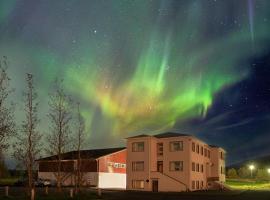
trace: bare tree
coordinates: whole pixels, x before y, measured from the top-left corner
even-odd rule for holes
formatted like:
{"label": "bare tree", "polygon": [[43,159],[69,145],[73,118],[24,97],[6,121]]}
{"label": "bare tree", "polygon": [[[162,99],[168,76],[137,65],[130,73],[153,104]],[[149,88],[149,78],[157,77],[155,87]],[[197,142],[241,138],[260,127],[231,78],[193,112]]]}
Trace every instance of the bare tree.
{"label": "bare tree", "polygon": [[76,143],[78,156],[77,161],[76,180],[75,185],[76,189],[75,187],[76,194],[80,190],[83,183],[83,174],[81,170],[82,163],[81,154],[81,150],[84,144],[85,138],[85,122],[83,117],[81,113],[80,107],[80,103],[77,103],[77,111],[76,130],[76,139],[75,137]]}
{"label": "bare tree", "polygon": [[[9,100],[8,98],[13,91],[10,87],[10,79],[7,72],[8,67],[8,63],[7,58],[5,55],[1,61],[0,59],[0,155],[2,155],[3,151],[9,146],[8,144],[8,140],[15,132],[14,111],[14,104],[8,102]],[[12,105],[7,105],[10,104]]]}
{"label": "bare tree", "polygon": [[49,152],[52,155],[56,155],[57,157],[56,163],[57,167],[57,171],[54,174],[56,178],[57,185],[58,191],[61,191],[61,186],[64,179],[65,175],[62,171],[62,155],[66,150],[69,145],[70,141],[70,126],[69,126],[71,119],[71,100],[65,92],[63,88],[63,81],[56,80],[54,87],[54,91],[50,94],[49,101],[49,105],[50,109],[48,114],[51,124],[50,130],[51,134],[48,136]]}
{"label": "bare tree", "polygon": [[26,114],[26,120],[23,121],[22,126],[22,132],[16,136],[16,141],[14,145],[14,155],[17,160],[27,169],[28,181],[28,187],[30,191],[34,188],[34,184],[33,179],[34,179],[33,172],[35,168],[35,161],[40,154],[41,150],[41,140],[42,136],[37,130],[37,126],[39,122],[37,112],[38,103],[37,102],[37,94],[34,87],[33,80],[33,74],[27,74],[26,83],[27,81],[27,90],[24,94],[24,102],[25,100],[24,110]]}

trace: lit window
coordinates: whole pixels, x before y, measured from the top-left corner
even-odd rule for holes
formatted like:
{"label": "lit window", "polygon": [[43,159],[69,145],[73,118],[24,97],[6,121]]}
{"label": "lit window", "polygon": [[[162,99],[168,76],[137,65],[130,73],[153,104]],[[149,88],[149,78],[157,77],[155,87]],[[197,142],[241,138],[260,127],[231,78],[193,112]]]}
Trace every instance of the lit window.
{"label": "lit window", "polygon": [[183,161],[173,161],[171,162],[170,163],[170,171],[183,171]]}
{"label": "lit window", "polygon": [[136,143],[132,143],[132,151],[135,152],[143,152],[144,150],[144,142],[134,142]]}
{"label": "lit window", "polygon": [[170,142],[170,151],[182,151],[183,149],[183,142],[181,141],[177,141],[175,142]]}
{"label": "lit window", "polygon": [[138,161],[136,162],[132,162],[132,171],[144,171],[144,162],[142,161]]}
{"label": "lit window", "polygon": [[132,188],[137,189],[144,189],[144,181],[142,180],[132,180]]}

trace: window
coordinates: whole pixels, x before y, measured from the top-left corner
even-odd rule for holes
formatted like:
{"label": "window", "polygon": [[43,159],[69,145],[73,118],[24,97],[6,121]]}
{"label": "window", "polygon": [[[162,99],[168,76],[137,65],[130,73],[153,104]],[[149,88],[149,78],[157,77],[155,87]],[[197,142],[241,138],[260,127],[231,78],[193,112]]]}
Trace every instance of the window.
{"label": "window", "polygon": [[183,171],[183,161],[173,161],[171,162],[170,163],[170,171]]}
{"label": "window", "polygon": [[157,154],[158,156],[162,156],[163,154],[163,143],[157,143]]}
{"label": "window", "polygon": [[223,166],[221,166],[221,174],[225,174],[225,171],[223,170]]}
{"label": "window", "polygon": [[201,182],[201,188],[205,187],[204,186],[204,182],[202,180]]}
{"label": "window", "polygon": [[199,155],[199,145],[197,145],[196,147],[196,151]]}
{"label": "window", "polygon": [[204,152],[203,151],[203,147],[201,147],[201,154],[202,156]]}
{"label": "window", "polygon": [[195,181],[192,181],[192,189],[195,189]]}
{"label": "window", "polygon": [[225,153],[221,152],[220,153],[220,157],[223,161],[225,158]]}
{"label": "window", "polygon": [[199,189],[199,181],[196,181],[196,189]]}
{"label": "window", "polygon": [[210,158],[210,150],[208,150],[208,158]]}
{"label": "window", "polygon": [[192,162],[192,171],[195,171],[195,164],[196,163]]}
{"label": "window", "polygon": [[207,157],[207,149],[205,147],[204,152],[204,156]]}
{"label": "window", "polygon": [[183,149],[183,142],[181,141],[177,141],[175,142],[170,142],[170,151],[182,151]]}
{"label": "window", "polygon": [[196,164],[196,170],[198,173],[200,169],[200,165],[198,164]]}
{"label": "window", "polygon": [[132,171],[144,171],[144,162],[142,161],[138,161],[136,162],[132,162]]}
{"label": "window", "polygon": [[133,143],[132,144],[132,151],[135,152],[143,152],[144,150],[144,142],[135,142]]}
{"label": "window", "polygon": [[157,171],[163,173],[163,161],[157,161]]}
{"label": "window", "polygon": [[195,152],[195,144],[196,143],[192,142],[192,151]]}
{"label": "window", "polygon": [[202,163],[201,165],[201,171],[203,174],[204,171],[204,167]]}
{"label": "window", "polygon": [[144,189],[144,181],[142,180],[132,180],[132,188],[137,189]]}

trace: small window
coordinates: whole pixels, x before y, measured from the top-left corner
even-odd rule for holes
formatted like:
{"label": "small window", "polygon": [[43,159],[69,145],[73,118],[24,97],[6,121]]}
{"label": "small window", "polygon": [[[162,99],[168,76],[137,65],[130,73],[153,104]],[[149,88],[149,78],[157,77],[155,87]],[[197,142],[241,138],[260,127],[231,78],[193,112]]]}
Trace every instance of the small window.
{"label": "small window", "polygon": [[142,180],[132,180],[132,188],[137,189],[144,189],[144,181]]}
{"label": "small window", "polygon": [[204,182],[202,180],[201,182],[201,188],[205,187],[204,186]]}
{"label": "small window", "polygon": [[170,151],[182,151],[183,149],[183,142],[181,141],[177,141],[175,142],[170,142]]}
{"label": "small window", "polygon": [[204,167],[202,163],[201,165],[201,171],[203,174],[204,171]]}
{"label": "small window", "polygon": [[199,155],[199,145],[197,145],[196,147],[196,151]]}
{"label": "small window", "polygon": [[144,142],[135,142],[133,143],[132,144],[132,151],[135,152],[143,152],[144,150]]}
{"label": "small window", "polygon": [[201,147],[201,155],[203,155],[204,151],[203,147]]}
{"label": "small window", "polygon": [[199,172],[200,170],[200,166],[197,162],[196,167],[196,171]]}
{"label": "small window", "polygon": [[170,171],[183,171],[183,161],[173,161],[171,162],[170,163]]}
{"label": "small window", "polygon": [[199,189],[199,181],[196,181],[196,188]]}
{"label": "small window", "polygon": [[210,150],[208,150],[208,158],[210,158]]}
{"label": "small window", "polygon": [[207,149],[205,147],[204,152],[204,156],[207,157]]}
{"label": "small window", "polygon": [[223,171],[223,167],[221,165],[221,174],[225,173]]}
{"label": "small window", "polygon": [[192,162],[192,171],[195,171],[195,164],[196,163]]}
{"label": "small window", "polygon": [[157,154],[158,156],[162,156],[163,154],[163,143],[157,143]]}
{"label": "small window", "polygon": [[195,181],[192,181],[192,189],[195,189]]}
{"label": "small window", "polygon": [[195,144],[196,143],[192,142],[192,151],[195,152]]}
{"label": "small window", "polygon": [[136,162],[132,162],[132,171],[144,171],[144,162],[142,161],[138,161]]}

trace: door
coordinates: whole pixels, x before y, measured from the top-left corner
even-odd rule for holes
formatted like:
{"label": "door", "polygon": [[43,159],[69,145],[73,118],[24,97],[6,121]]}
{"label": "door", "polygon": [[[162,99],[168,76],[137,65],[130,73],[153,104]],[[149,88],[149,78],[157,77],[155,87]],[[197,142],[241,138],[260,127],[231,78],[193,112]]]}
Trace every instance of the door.
{"label": "door", "polygon": [[152,192],[158,192],[158,180],[152,180]]}

